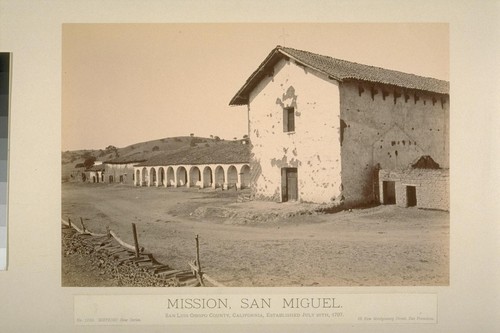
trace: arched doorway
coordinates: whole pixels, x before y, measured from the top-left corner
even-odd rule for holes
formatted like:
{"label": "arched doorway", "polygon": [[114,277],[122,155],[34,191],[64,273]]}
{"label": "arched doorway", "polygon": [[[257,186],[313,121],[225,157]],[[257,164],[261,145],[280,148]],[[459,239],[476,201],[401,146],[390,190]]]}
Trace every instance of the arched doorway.
{"label": "arched doorway", "polygon": [[156,184],[157,179],[156,170],[155,168],[151,168],[150,171],[150,186],[155,186]]}
{"label": "arched doorway", "polygon": [[141,178],[140,171],[138,168],[136,171],[135,182],[136,186],[140,186],[141,184]]}
{"label": "arched doorway", "polygon": [[250,167],[247,165],[243,165],[240,172],[240,180],[241,184],[240,184],[242,189],[244,188],[248,188],[250,185]]}
{"label": "arched doorway", "polygon": [[159,181],[159,185],[164,186],[165,184],[165,172],[163,167],[160,167],[158,171]]}
{"label": "arched doorway", "polygon": [[195,166],[194,166],[190,168],[189,175],[190,183],[190,187],[195,186],[200,186],[201,188],[201,174],[199,168]]}
{"label": "arched doorway", "polygon": [[217,166],[215,170],[215,187],[223,187],[225,180],[224,170],[222,166]]}
{"label": "arched doorway", "polygon": [[147,182],[149,178],[148,175],[148,171],[146,167],[145,166],[142,170],[142,174],[141,185],[143,186],[147,186]]}
{"label": "arched doorway", "polygon": [[176,173],[177,177],[177,186],[180,187],[186,186],[187,182],[187,173],[186,169],[183,166],[179,166]]}
{"label": "arched doorway", "polygon": [[167,186],[175,186],[175,178],[174,169],[172,167],[168,167],[167,169],[167,173],[166,177]]}
{"label": "arched doorway", "polygon": [[212,186],[213,181],[212,170],[210,167],[206,166],[203,170],[203,187],[208,187]]}
{"label": "arched doorway", "polygon": [[235,187],[237,187],[236,186],[238,182],[238,174],[237,170],[235,166],[231,165],[228,169],[228,173],[227,180],[228,188]]}

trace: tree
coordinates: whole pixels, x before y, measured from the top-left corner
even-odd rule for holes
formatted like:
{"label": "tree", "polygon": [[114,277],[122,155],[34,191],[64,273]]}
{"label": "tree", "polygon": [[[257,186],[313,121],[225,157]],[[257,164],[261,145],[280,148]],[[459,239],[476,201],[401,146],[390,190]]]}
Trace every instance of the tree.
{"label": "tree", "polygon": [[94,156],[93,156],[86,158],[83,163],[83,165],[84,165],[86,169],[91,168],[93,166],[96,159]]}
{"label": "tree", "polygon": [[159,146],[154,146],[152,149],[153,153],[155,151],[159,151],[160,150]]}

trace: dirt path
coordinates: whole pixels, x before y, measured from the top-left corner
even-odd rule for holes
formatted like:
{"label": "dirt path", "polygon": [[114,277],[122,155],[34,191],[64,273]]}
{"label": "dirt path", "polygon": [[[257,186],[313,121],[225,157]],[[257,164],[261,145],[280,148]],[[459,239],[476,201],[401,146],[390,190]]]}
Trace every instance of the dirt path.
{"label": "dirt path", "polygon": [[[124,239],[132,244],[131,222],[137,223],[141,246],[154,253],[158,259],[175,267],[183,268],[194,256],[194,236],[200,234],[202,264],[211,276],[228,286],[278,286],[447,285],[449,281],[449,213],[443,212],[399,208],[391,205],[326,215],[295,213],[311,208],[307,205],[250,202],[236,203],[237,193],[229,191],[222,192],[188,189],[142,188],[117,185],[93,184],[63,184],[62,217],[71,216],[73,220],[82,216],[88,228],[96,232],[104,232],[107,225]],[[266,216],[262,221],[258,216]]]}

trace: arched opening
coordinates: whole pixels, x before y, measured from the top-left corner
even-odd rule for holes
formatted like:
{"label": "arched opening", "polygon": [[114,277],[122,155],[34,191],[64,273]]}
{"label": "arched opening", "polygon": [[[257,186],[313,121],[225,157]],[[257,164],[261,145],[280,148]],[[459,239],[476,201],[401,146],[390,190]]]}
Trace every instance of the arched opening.
{"label": "arched opening", "polygon": [[240,180],[241,184],[240,184],[242,189],[244,188],[248,188],[250,185],[250,167],[247,165],[243,165],[240,172]]}
{"label": "arched opening", "polygon": [[147,184],[148,179],[149,179],[148,175],[148,171],[146,167],[145,166],[142,170],[142,177],[141,182],[142,186],[146,186]]}
{"label": "arched opening", "polygon": [[158,172],[159,180],[159,184],[160,186],[164,186],[165,184],[165,172],[163,167],[160,167]]}
{"label": "arched opening", "polygon": [[207,167],[204,168],[203,173],[203,187],[208,187],[212,186],[213,180],[212,172],[211,168],[207,166]]}
{"label": "arched opening", "polygon": [[178,168],[176,173],[177,177],[177,186],[179,187],[186,186],[187,182],[187,172],[185,168],[181,166],[179,167]]}
{"label": "arched opening", "polygon": [[223,187],[224,182],[225,184],[225,179],[224,170],[222,166],[217,166],[215,170],[215,187]]}
{"label": "arched opening", "polygon": [[237,170],[235,166],[231,165],[228,169],[228,174],[227,178],[228,188],[235,187],[238,182],[238,174]]}
{"label": "arched opening", "polygon": [[172,167],[168,167],[167,170],[166,180],[167,182],[167,186],[175,186],[175,178],[174,169]]}
{"label": "arched opening", "polygon": [[135,181],[136,185],[137,186],[141,185],[141,180],[139,179],[141,179],[140,175],[140,171],[138,168],[136,171]]}
{"label": "arched opening", "polygon": [[109,175],[108,179],[109,177],[109,183],[113,183],[114,181],[113,176],[111,175]]}
{"label": "arched opening", "polygon": [[199,168],[195,166],[193,166],[192,168],[191,166],[189,173],[190,185],[191,187],[196,186],[201,187],[201,174]]}
{"label": "arched opening", "polygon": [[92,175],[93,183],[96,183],[96,178],[97,177],[93,176]]}
{"label": "arched opening", "polygon": [[155,186],[156,184],[157,179],[156,174],[156,170],[155,168],[151,168],[150,171],[150,175],[151,179],[150,182],[150,186]]}

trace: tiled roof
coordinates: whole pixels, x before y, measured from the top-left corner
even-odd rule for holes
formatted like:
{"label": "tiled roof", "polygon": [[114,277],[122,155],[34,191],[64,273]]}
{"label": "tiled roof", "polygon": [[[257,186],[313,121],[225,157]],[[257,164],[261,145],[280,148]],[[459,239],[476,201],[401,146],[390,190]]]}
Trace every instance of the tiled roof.
{"label": "tiled roof", "polygon": [[179,165],[221,164],[242,163],[249,163],[250,159],[250,144],[243,144],[239,141],[235,142],[221,142],[218,144],[207,147],[191,147],[174,152],[157,155],[145,162],[137,164],[136,166],[156,166]]}
{"label": "tiled roof", "polygon": [[449,94],[449,82],[388,69],[360,64],[353,62],[337,59],[331,57],[291,48],[278,46],[271,52],[259,67],[247,80],[245,84],[230,101],[230,105],[242,105],[248,103],[248,95],[269,70],[282,58],[288,57],[308,67],[323,73],[331,78],[341,82],[348,79],[386,84],[404,88],[433,92],[441,94]]}

